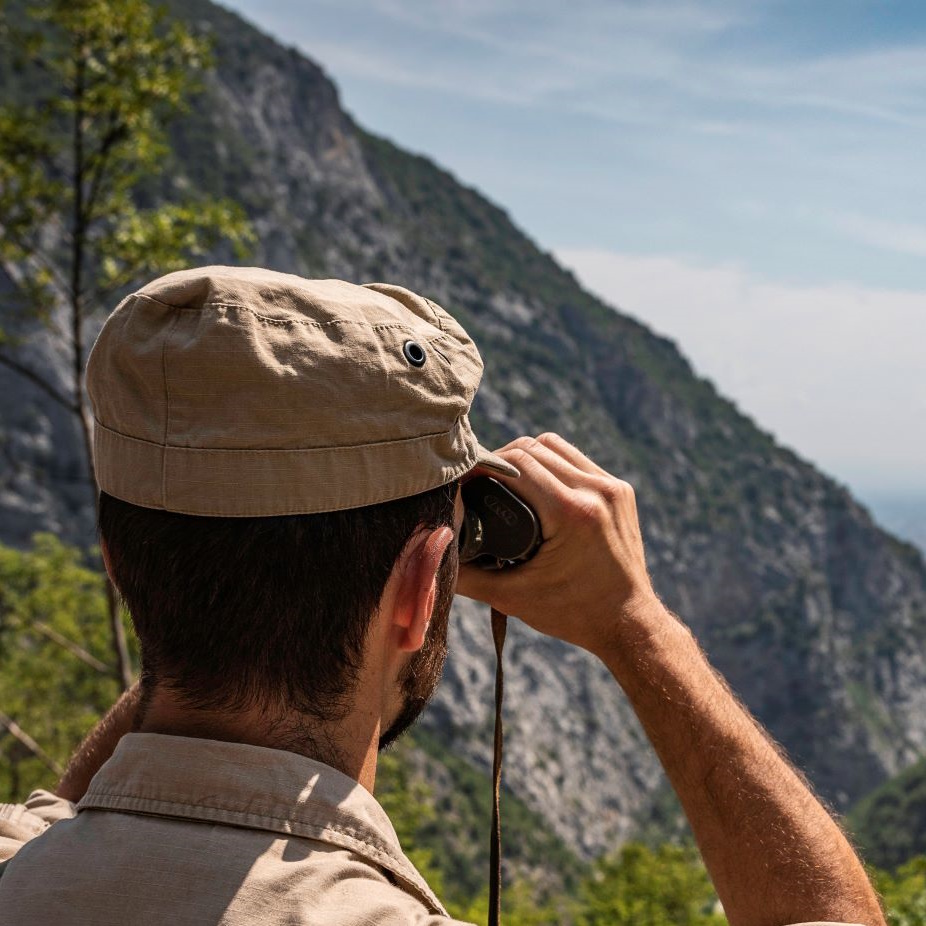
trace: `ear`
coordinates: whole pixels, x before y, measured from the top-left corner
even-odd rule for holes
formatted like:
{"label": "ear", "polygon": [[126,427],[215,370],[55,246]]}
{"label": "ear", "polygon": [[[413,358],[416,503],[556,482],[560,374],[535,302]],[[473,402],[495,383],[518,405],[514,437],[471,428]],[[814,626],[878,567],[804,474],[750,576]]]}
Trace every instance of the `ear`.
{"label": "ear", "polygon": [[454,530],[448,526],[430,530],[420,531],[414,535],[403,550],[394,568],[393,575],[397,583],[392,613],[392,624],[397,633],[399,651],[414,652],[421,648],[431,619],[436,595],[436,576],[446,549],[454,539]]}

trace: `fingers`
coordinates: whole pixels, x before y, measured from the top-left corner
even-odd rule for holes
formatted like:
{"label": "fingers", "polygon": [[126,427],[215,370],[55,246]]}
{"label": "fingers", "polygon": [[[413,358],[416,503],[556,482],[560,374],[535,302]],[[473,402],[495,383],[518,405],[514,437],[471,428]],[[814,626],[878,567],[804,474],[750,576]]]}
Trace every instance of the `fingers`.
{"label": "fingers", "polygon": [[509,488],[535,510],[539,516],[546,536],[548,530],[557,520],[556,513],[566,499],[568,487],[556,474],[522,446],[515,442],[497,453],[520,470],[520,477],[511,477],[492,474],[494,478]]}
{"label": "fingers", "polygon": [[[587,490],[600,491],[603,478],[613,482],[613,477],[582,454],[579,450],[557,435],[548,432],[537,438],[521,436],[496,452],[519,469],[521,477],[509,477],[492,473],[492,477],[503,483],[533,507],[540,517],[545,537],[550,538],[555,532],[562,517],[562,512],[569,507],[570,499],[574,502],[578,499],[576,491]],[[478,468],[472,472],[476,474],[481,472]]]}
{"label": "fingers", "polygon": [[459,568],[457,590],[461,595],[483,601],[522,620],[539,631],[599,653],[614,639],[620,616],[630,614],[640,601],[655,597],[647,572],[632,486],[612,476],[558,435],[547,433],[537,438],[521,437],[497,452],[520,469],[521,478],[496,477],[536,510],[542,523],[544,542],[530,562],[500,571],[487,571],[470,564]]}
{"label": "fingers", "polygon": [[575,466],[567,459],[537,439],[530,437],[521,437],[508,446],[514,449],[522,450],[539,462],[562,483],[569,488],[580,488],[588,484],[588,474]]}
{"label": "fingers", "polygon": [[552,432],[546,432],[535,438],[526,436],[520,437],[512,441],[498,452],[502,453],[512,449],[523,449],[535,455],[541,455],[547,450],[569,466],[570,470],[576,470],[589,476],[614,478],[611,474],[582,453],[579,449],[559,435]]}
{"label": "fingers", "polygon": [[590,475],[605,476],[611,475],[605,470],[585,455],[575,446],[556,433],[547,432],[540,435],[536,440],[542,445],[553,451],[566,460],[576,468]]}
{"label": "fingers", "polygon": [[[590,496],[587,490],[599,491],[604,471],[558,435],[544,434],[539,438],[521,436],[496,452],[519,469],[521,476],[512,478],[493,473],[488,474],[508,487],[534,508],[540,518],[543,535],[548,543],[553,540],[577,504],[586,504]],[[463,596],[489,602],[502,609],[520,600],[525,589],[537,584],[536,568],[539,564],[535,561],[515,569],[499,571],[485,570],[473,565],[460,565],[457,592]],[[472,472],[478,475],[483,471],[477,469]],[[544,559],[542,550],[537,559]]]}

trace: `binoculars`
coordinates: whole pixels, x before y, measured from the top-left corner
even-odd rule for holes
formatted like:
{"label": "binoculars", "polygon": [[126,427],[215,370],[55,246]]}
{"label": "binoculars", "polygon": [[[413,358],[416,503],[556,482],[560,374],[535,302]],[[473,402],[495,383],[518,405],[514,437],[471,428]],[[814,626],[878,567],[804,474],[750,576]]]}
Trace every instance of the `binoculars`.
{"label": "binoculars", "polygon": [[459,542],[460,563],[472,563],[486,569],[499,569],[518,565],[530,559],[542,542],[540,522],[532,508],[500,482],[490,477],[478,476],[462,484],[461,493],[465,511]]}

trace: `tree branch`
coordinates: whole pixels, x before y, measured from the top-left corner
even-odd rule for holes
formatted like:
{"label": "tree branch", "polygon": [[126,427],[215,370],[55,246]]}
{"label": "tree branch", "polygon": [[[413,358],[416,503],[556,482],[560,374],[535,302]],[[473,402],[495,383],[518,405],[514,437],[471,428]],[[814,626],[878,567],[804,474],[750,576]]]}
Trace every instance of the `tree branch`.
{"label": "tree branch", "polygon": [[[16,233],[7,225],[0,224],[0,229],[7,238],[26,256],[26,260],[43,269],[49,273],[60,290],[66,292],[69,284],[62,275],[61,271],[47,255],[42,247],[34,241],[29,241]],[[3,269],[12,280],[18,284],[16,272],[11,272],[9,268],[16,265],[10,261],[3,259]]]}
{"label": "tree branch", "polygon": [[4,727],[8,732],[59,777],[63,774],[63,768],[27,733],[11,718],[0,710],[0,726]]}
{"label": "tree branch", "polygon": [[109,125],[96,152],[88,159],[88,163],[92,164],[89,190],[86,200],[85,213],[87,225],[93,221],[97,198],[102,187],[110,154],[115,145],[124,135],[124,126],[117,123],[117,114],[112,110],[109,115]]}
{"label": "tree branch", "polygon": [[18,373],[42,390],[60,405],[73,414],[79,413],[80,409],[74,402],[59,391],[39,374],[24,365],[0,352],[0,364]]}
{"label": "tree branch", "polygon": [[113,670],[82,647],[42,621],[33,621],[29,626],[41,634],[62,647],[83,662],[97,671],[108,676],[113,675]]}

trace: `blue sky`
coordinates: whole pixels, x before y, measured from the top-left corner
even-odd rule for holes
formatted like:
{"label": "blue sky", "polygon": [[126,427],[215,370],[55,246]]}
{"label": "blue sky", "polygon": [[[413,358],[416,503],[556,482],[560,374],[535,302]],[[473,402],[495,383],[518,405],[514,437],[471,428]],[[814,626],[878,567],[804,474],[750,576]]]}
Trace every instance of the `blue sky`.
{"label": "blue sky", "polygon": [[234,0],[229,6],[322,64],[340,87],[343,103],[361,124],[437,161],[505,207],[520,226],[611,302],[676,339],[697,368],[780,438],[862,492],[926,492],[926,169],[926,2],[795,0],[579,0],[568,4],[546,0],[431,0]]}

